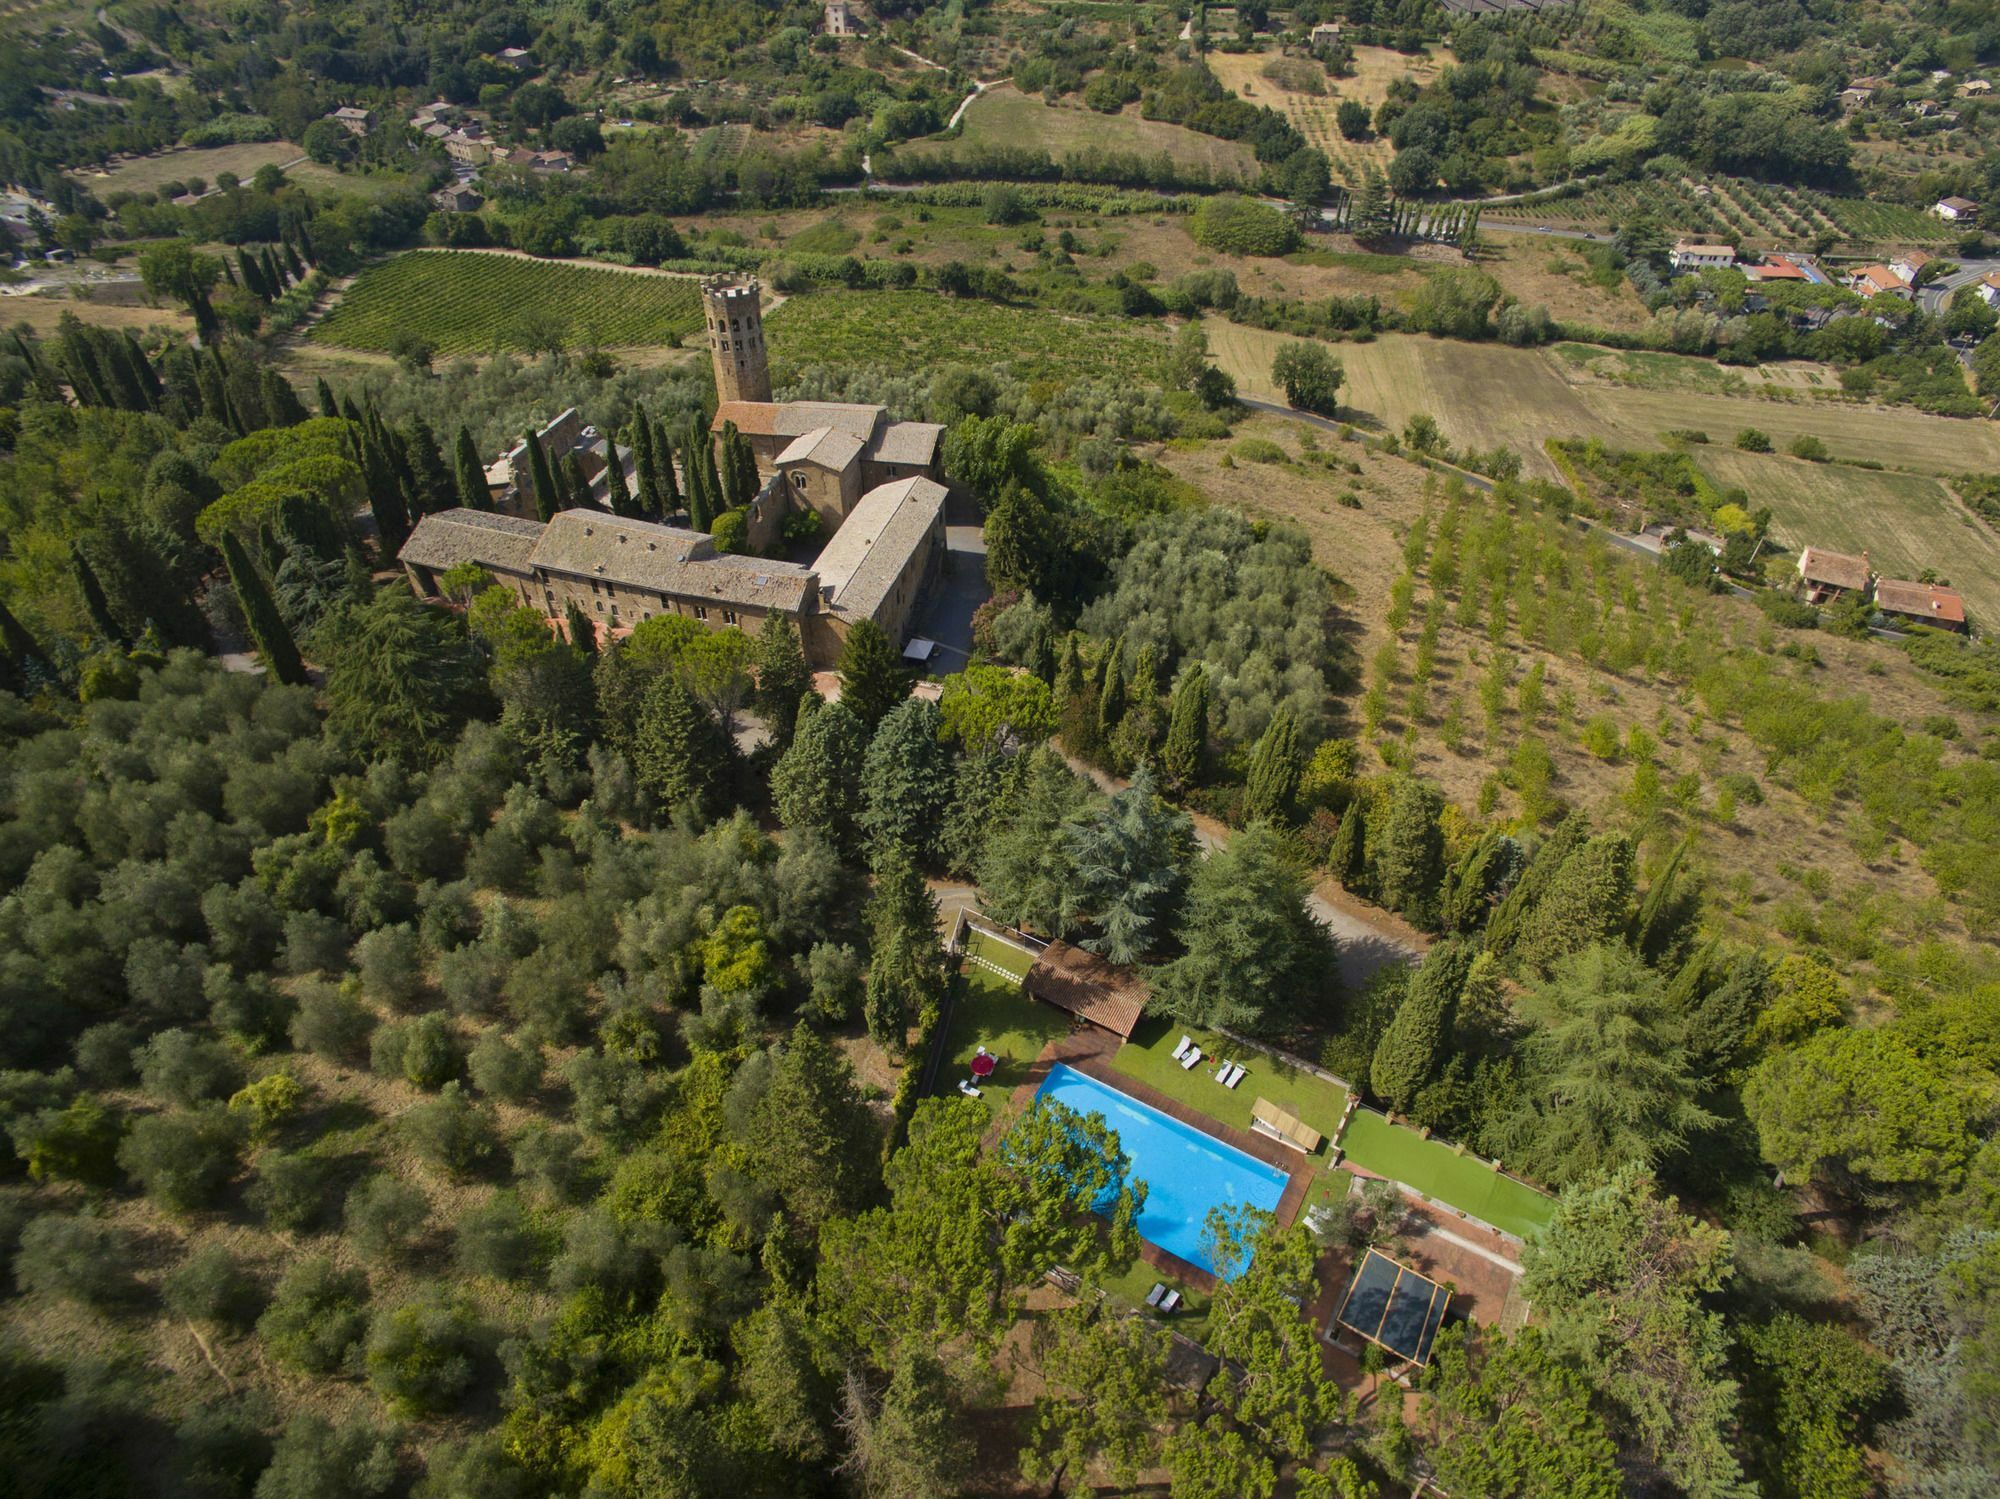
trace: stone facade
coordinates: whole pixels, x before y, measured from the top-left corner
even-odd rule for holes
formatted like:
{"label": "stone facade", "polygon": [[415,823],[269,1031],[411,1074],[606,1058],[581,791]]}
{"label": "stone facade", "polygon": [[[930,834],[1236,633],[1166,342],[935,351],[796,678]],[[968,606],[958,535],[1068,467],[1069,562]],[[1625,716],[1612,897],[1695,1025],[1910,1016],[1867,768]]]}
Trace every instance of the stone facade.
{"label": "stone facade", "polygon": [[760,286],[758,279],[721,276],[704,279],[701,285],[710,349],[719,401],[726,402],[770,402],[771,392],[761,315]]}

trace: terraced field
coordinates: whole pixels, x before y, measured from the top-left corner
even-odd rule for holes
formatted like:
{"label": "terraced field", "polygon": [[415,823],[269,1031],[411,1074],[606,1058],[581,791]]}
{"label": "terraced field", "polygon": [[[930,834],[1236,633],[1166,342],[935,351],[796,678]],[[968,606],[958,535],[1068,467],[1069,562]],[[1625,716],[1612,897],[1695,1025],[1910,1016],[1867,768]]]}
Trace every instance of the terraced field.
{"label": "terraced field", "polygon": [[469,251],[412,251],[366,269],[309,336],[316,342],[365,351],[389,352],[400,334],[410,331],[430,340],[440,355],[538,347],[543,336],[559,327],[571,346],[594,341],[605,348],[673,344],[702,324],[697,287],[690,277],[534,260],[520,256]]}

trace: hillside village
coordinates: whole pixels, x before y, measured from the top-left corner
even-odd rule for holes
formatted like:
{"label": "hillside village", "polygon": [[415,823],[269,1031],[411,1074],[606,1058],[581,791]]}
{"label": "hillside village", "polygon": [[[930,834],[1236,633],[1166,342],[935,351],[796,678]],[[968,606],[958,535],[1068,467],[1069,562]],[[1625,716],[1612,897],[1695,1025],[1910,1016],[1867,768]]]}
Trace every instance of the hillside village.
{"label": "hillside village", "polygon": [[1119,0],[638,0],[619,6],[13,6],[0,137],[0,844],[0,1455],[11,1493],[180,1499],[1486,1499],[1923,1499],[2000,1491],[2000,642],[2000,22],[1986,6],[1830,0]]}

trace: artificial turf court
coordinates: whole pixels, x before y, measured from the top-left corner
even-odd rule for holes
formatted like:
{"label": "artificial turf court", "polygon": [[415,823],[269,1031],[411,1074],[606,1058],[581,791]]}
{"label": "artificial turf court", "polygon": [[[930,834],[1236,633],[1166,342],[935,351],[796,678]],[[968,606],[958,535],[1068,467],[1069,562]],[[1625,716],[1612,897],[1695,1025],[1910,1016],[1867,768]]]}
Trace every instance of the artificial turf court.
{"label": "artificial turf court", "polygon": [[1548,1224],[1556,1206],[1554,1200],[1437,1141],[1426,1139],[1414,1131],[1391,1123],[1381,1115],[1362,1108],[1351,1117],[1339,1143],[1347,1161],[1364,1170],[1386,1177],[1516,1236],[1524,1237]]}
{"label": "artificial turf court", "polygon": [[968,926],[966,930],[964,949],[975,970],[990,963],[1018,982],[1024,980],[1035,961],[1034,955],[1020,948],[1004,942],[977,928]]}

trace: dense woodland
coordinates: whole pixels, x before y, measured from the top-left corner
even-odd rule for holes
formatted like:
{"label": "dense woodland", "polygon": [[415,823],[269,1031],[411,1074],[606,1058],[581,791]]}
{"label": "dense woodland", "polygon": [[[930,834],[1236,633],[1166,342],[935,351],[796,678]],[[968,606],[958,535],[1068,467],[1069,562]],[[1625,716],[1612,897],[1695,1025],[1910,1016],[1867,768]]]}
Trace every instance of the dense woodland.
{"label": "dense woodland", "polygon": [[[2000,659],[1987,641],[1869,639],[1865,609],[1810,610],[1758,584],[1770,513],[1701,479],[1686,452],[1552,444],[1568,483],[1522,482],[1520,454],[1451,452],[1434,423],[1232,444],[1359,507],[1363,455],[1419,492],[1378,612],[1301,526],[1215,504],[1171,464],[1245,417],[1193,316],[1291,332],[1274,373],[1294,407],[1338,416],[1344,371],[1321,342],[1391,331],[1536,344],[1564,333],[1474,264],[1441,269],[1406,299],[1248,297],[1227,268],[1095,279],[1065,210],[1174,215],[1217,256],[1289,251],[1297,216],[1147,161],[987,159],[897,208],[963,207],[1035,243],[1032,273],[750,246],[703,211],[809,203],[887,146],[937,131],[972,75],[1249,144],[1263,193],[1312,202],[1328,163],[1277,113],[1222,91],[1203,56],[1331,18],[1364,46],[1451,45],[1457,63],[1346,126],[1395,146],[1391,176],[1348,204],[1365,231],[1425,193],[1706,169],[1925,200],[1995,186],[1984,107],[1967,106],[1949,159],[1916,173],[1838,116],[1844,81],[1992,62],[1990,7],[1674,1],[1468,24],[1416,0],[1058,17],[1024,32],[1004,7],[880,2],[865,46],[815,43],[816,6],[668,2],[623,9],[128,6],[0,61],[0,170],[49,198],[48,243],[136,256],[150,293],[190,314],[196,339],[64,322],[0,346],[0,1458],[23,1493],[302,1496],[938,1494],[1115,1491],[1388,1499],[1426,1476],[1457,1495],[1952,1496],[2000,1490],[2000,878]],[[331,279],[418,239],[765,271],[787,293],[838,285],[1004,319],[1028,308],[1131,318],[1143,353],[1086,370],[779,364],[784,395],[870,401],[947,425],[945,469],[984,514],[988,580],[973,662],[920,701],[890,640],[857,629],[823,704],[789,626],[749,634],[660,617],[605,645],[573,617],[557,631],[474,568],[447,575],[448,607],[412,598],[392,554],[423,514],[486,502],[483,459],[572,404],[637,455],[610,488],[617,512],[730,532],[748,496],[736,446],[709,451],[713,385],[691,364],[636,370],[547,319],[513,353],[442,363],[415,337],[379,369],[295,384],[278,341]],[[992,1133],[983,1106],[921,1086],[953,974],[931,885],[950,881],[1000,919],[1141,968],[1164,1014],[1259,1037],[1328,1067],[1369,1100],[1561,1193],[1554,1223],[1523,1250],[1527,1326],[1451,1330],[1407,1400],[1356,1400],[1327,1377],[1307,1315],[1322,1251],[1393,1240],[1394,1195],[1359,1193],[1317,1231],[1245,1215],[1210,1225],[1227,1279],[1198,1328],[1220,1372],[1195,1390],[1162,1326],[1094,1293],[1134,1267],[1140,1183],[1103,1121],[1042,1103]],[[1662,281],[1660,235],[1641,223],[1589,253],[1655,309],[1645,344],[1738,361],[1815,356],[1860,392],[1956,415],[1943,339],[1970,335],[1985,386],[2000,346],[1984,304],[1795,328],[1724,273]],[[590,164],[572,177],[504,177],[483,216],[432,213],[446,163],[393,128],[357,147],[320,117],[350,100],[398,117],[440,95]],[[179,206],[168,191],[98,200],[72,172],[119,150],[276,136],[303,141],[352,191],[261,173]],[[1330,881],[1430,938],[1424,960],[1343,990],[1338,944],[1305,903]],[[1633,503],[1730,536],[1641,566],[1587,524]],[[613,76],[687,85],[633,112],[672,129],[607,145],[584,102]],[[545,504],[590,503],[581,475],[533,451]],[[696,143],[716,124],[749,128],[735,156]],[[1602,85],[1553,109],[1546,73]],[[491,59],[532,48],[535,82]]]}

